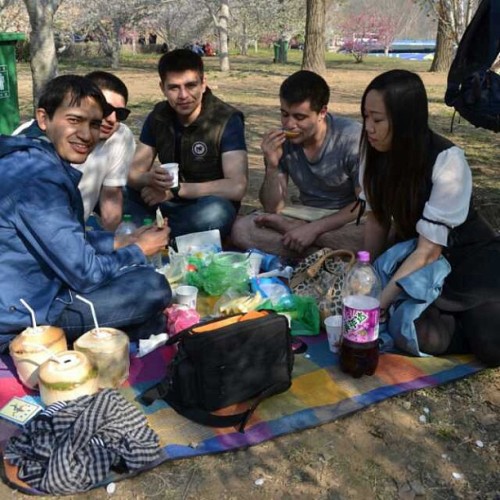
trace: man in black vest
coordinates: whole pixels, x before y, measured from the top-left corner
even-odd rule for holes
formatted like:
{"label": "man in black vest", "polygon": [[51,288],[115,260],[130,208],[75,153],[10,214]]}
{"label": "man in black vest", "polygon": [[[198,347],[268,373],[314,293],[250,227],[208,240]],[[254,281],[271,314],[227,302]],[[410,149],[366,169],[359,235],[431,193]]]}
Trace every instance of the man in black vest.
{"label": "man in black vest", "polygon": [[[142,222],[142,218],[152,216],[158,206],[168,219],[172,238],[184,234],[212,229],[220,229],[222,239],[229,234],[241,201],[246,192],[248,177],[248,165],[242,113],[214,96],[207,86],[201,57],[189,50],[178,49],[162,55],[159,62],[160,87],[167,100],[157,104],[144,123],[128,179],[129,193],[126,213],[132,213],[137,222]],[[157,154],[160,164],[175,162],[179,164],[179,185],[174,187],[173,178],[159,165],[153,165]]]}

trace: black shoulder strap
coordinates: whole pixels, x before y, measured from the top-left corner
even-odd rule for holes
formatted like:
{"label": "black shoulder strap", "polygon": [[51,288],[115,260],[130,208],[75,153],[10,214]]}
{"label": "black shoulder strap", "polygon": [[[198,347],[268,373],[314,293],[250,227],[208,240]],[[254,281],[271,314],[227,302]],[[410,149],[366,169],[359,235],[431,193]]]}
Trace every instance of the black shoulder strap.
{"label": "black shoulder strap", "polygon": [[187,408],[181,405],[169,396],[169,385],[168,380],[164,379],[143,394],[140,399],[144,404],[149,405],[158,399],[162,399],[166,402],[179,414],[199,424],[214,427],[227,427],[238,426],[238,431],[244,434],[244,429],[249,419],[259,404],[265,399],[288,389],[289,384],[285,382],[275,383],[260,393],[254,400],[251,406],[245,411],[240,413],[229,415],[216,415],[208,411],[197,408]]}
{"label": "black shoulder strap", "polygon": [[227,427],[238,426],[239,433],[244,433],[245,426],[259,404],[265,399],[275,394],[281,393],[288,389],[289,383],[281,382],[271,386],[259,394],[248,409],[243,412],[231,415],[217,415],[201,409],[195,408],[186,408],[179,406],[176,402],[169,400],[168,396],[163,399],[180,414],[193,421],[200,424],[215,427]]}

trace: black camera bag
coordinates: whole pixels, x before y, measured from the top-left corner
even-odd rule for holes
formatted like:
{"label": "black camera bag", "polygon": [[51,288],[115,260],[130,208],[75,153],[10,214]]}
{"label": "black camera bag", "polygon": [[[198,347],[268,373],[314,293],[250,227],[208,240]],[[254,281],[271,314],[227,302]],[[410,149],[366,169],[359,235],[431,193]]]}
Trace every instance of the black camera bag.
{"label": "black camera bag", "polygon": [[[142,401],[147,405],[158,399],[163,399],[180,414],[200,424],[216,427],[238,426],[241,433],[258,404],[265,398],[285,391],[290,387],[294,358],[291,338],[287,317],[270,311],[253,312],[202,323],[199,323],[181,332],[167,341],[167,345],[177,345],[178,352],[168,367],[166,377],[142,396]],[[250,407],[244,412],[231,415],[215,415],[211,412],[252,399]]]}

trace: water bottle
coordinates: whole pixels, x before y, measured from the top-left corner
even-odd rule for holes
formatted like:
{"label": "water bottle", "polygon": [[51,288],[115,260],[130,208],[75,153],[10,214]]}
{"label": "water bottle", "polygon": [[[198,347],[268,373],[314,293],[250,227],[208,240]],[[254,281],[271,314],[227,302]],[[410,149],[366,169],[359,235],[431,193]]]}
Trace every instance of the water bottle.
{"label": "water bottle", "polygon": [[119,243],[123,243],[127,241],[127,237],[133,233],[137,229],[136,225],[132,221],[132,216],[128,214],[124,214],[123,217],[122,222],[120,223],[115,231],[115,238]]}
{"label": "water bottle", "polygon": [[[162,252],[158,252],[148,257],[147,258],[150,263],[153,264],[156,269],[160,269],[163,265],[162,260]],[[146,226],[151,226],[154,224],[154,220],[151,218],[145,218],[143,221],[143,225]]]}
{"label": "water bottle", "polygon": [[355,378],[360,378],[363,374],[373,375],[378,364],[379,351],[378,342],[381,285],[380,280],[375,270],[371,265],[369,252],[361,251],[357,253],[357,261],[347,274],[342,292],[343,302],[343,335],[340,350],[340,367],[342,371],[348,373]]}

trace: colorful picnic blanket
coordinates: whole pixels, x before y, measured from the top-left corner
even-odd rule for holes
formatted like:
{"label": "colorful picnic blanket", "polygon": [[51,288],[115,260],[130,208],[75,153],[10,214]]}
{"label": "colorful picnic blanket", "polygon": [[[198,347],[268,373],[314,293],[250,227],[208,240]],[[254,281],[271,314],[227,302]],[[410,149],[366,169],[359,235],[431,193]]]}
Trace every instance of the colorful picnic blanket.
{"label": "colorful picnic blanket", "polygon": [[[167,363],[173,354],[172,348],[163,347],[142,358],[132,356],[129,379],[120,390],[127,399],[134,401],[146,415],[150,425],[159,436],[163,452],[160,460],[151,464],[149,469],[167,460],[232,450],[257,444],[275,437],[326,423],[390,397],[421,388],[438,385],[467,376],[480,370],[484,367],[471,356],[458,356],[418,358],[392,354],[382,354],[378,368],[374,376],[354,379],[339,370],[337,356],[329,351],[326,335],[304,338],[309,347],[305,354],[296,355],[292,387],[286,392],[268,399],[261,403],[249,422],[243,435],[233,428],[216,429],[198,425],[180,416],[163,401],[158,401],[148,407],[144,407],[137,402],[138,396],[162,378]],[[37,393],[26,390],[17,379],[12,361],[8,356],[0,356],[0,408],[14,396],[29,396],[37,400]],[[16,425],[0,418],[0,450],[7,439],[20,431]],[[114,481],[127,477],[114,475],[108,479]],[[239,406],[233,406],[228,412],[236,410]]]}

